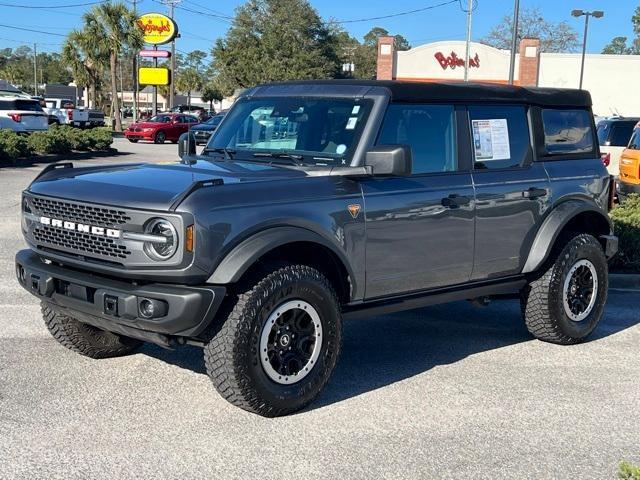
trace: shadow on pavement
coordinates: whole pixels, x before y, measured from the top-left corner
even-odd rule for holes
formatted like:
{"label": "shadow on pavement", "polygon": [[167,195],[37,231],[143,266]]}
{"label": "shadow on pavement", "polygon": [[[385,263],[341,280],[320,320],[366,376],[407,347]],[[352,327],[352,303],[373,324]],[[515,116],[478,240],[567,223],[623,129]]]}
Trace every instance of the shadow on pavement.
{"label": "shadow on pavement", "polygon": [[[533,340],[521,319],[518,301],[495,301],[487,308],[476,307],[468,302],[458,302],[361,320],[345,322],[342,354],[335,372],[327,387],[309,409],[320,408],[394,383],[425,372],[436,366],[454,363],[471,355],[527,341]],[[172,351],[152,345],[145,345],[139,352],[200,374],[206,374],[201,349],[197,347],[185,347]],[[630,311],[628,315],[617,315],[621,305],[624,310],[624,298],[618,295],[611,295],[611,300],[615,300],[616,306],[612,307],[610,302],[605,318],[588,341],[594,341],[622,331],[640,322],[639,318]]]}

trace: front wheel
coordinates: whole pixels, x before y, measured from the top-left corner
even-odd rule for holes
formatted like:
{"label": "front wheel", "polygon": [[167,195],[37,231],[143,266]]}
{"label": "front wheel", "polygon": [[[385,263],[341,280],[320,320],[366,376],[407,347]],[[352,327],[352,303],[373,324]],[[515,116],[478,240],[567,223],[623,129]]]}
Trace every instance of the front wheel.
{"label": "front wheel", "polygon": [[132,143],[136,143],[140,140],[136,139],[129,138],[128,141]]}
{"label": "front wheel", "polygon": [[158,144],[162,144],[164,143],[166,139],[166,135],[164,132],[160,131],[158,132],[157,132],[154,138],[154,143]]}
{"label": "front wheel", "polygon": [[524,291],[521,300],[522,311],[527,328],[537,339],[558,344],[574,344],[583,341],[596,327],[602,318],[607,297],[608,285],[608,265],[602,247],[596,238],[587,234],[580,234],[571,239],[539,278],[532,281]]}
{"label": "front wheel", "polygon": [[335,367],[341,348],[341,317],[338,299],[330,282],[318,270],[302,265],[289,265],[248,281],[227,307],[228,315],[204,349],[206,369],[218,392],[231,403],[250,412],[269,417],[281,416],[300,410],[312,402],[328,381]]}
{"label": "front wheel", "polygon": [[41,307],[44,321],[47,328],[56,341],[65,347],[79,354],[96,359],[122,356],[132,352],[141,345],[141,341],[99,329],[90,325],[82,323],[74,318],[56,311],[49,304],[42,302]]}

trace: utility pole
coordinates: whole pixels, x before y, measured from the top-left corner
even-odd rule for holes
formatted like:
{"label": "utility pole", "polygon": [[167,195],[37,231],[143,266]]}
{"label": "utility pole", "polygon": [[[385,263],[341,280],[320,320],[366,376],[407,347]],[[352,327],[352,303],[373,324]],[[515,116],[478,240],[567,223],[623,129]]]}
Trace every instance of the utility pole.
{"label": "utility pole", "polygon": [[37,71],[37,44],[35,43],[33,44],[34,48],[34,96],[38,96],[38,92]]}
{"label": "utility pole", "polygon": [[512,31],[512,36],[510,57],[509,78],[509,85],[513,85],[514,80],[515,60],[517,44],[518,33],[519,13],[519,0],[515,0],[514,9],[514,13]]}
{"label": "utility pole", "polygon": [[469,77],[469,72],[470,50],[471,37],[472,25],[472,20],[473,4],[474,0],[469,0],[468,4],[467,15],[467,25],[466,48],[465,58],[464,77],[464,81],[468,83]]}
{"label": "utility pole", "polygon": [[[176,53],[175,42],[175,37],[171,43],[171,76],[169,88],[169,109],[174,108],[175,94],[175,84],[176,62],[175,57]],[[175,11],[175,7],[183,0],[166,0],[165,3],[169,5],[170,9],[169,13],[169,17],[173,20]]]}

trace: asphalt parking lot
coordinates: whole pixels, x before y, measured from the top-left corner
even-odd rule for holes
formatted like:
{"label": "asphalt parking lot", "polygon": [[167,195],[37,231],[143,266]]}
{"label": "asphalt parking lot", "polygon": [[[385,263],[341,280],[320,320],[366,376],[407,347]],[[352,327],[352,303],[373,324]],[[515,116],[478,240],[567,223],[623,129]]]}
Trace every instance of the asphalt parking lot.
{"label": "asphalt parking lot", "polygon": [[[332,380],[319,399],[306,411],[286,418],[265,419],[234,408],[219,397],[205,374],[200,350],[194,347],[171,351],[148,345],[129,357],[105,360],[86,359],[58,345],[46,332],[36,300],[20,288],[14,278],[13,254],[23,246],[19,217],[20,192],[44,165],[0,170],[0,479],[187,478],[289,479],[302,478],[462,478],[614,479],[618,463],[624,459],[640,464],[640,313],[640,291],[611,291],[605,319],[588,343],[565,348],[533,340],[524,329],[516,302],[496,302],[483,309],[464,302],[346,323],[342,358]],[[118,156],[82,161],[87,164],[139,161],[164,161],[176,159],[176,145],[132,144],[117,138]]]}

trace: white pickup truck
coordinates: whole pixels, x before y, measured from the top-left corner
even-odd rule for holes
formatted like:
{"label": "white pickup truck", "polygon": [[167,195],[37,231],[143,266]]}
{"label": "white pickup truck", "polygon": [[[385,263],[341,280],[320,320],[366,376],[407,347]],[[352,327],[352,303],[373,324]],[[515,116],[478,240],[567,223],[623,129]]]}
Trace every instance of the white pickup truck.
{"label": "white pickup truck", "polygon": [[78,127],[92,127],[104,125],[104,114],[99,110],[93,110],[82,108],[76,108],[72,100],[66,99],[45,98],[41,101],[44,110],[48,115],[50,124],[68,125]]}

